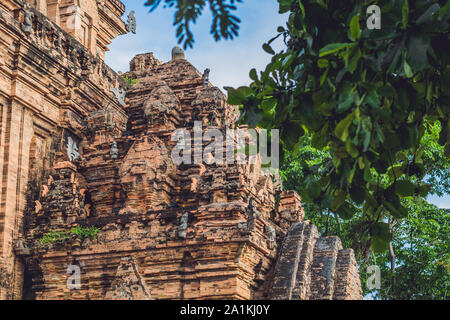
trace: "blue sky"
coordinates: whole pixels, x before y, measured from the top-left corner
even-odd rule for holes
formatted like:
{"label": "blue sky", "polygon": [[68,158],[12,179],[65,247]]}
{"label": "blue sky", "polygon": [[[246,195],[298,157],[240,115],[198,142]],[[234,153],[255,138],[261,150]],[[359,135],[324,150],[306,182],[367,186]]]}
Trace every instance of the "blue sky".
{"label": "blue sky", "polygon": [[[193,49],[187,49],[186,58],[202,72],[206,68],[211,68],[210,81],[221,89],[225,86],[237,87],[249,83],[249,72],[251,68],[263,69],[270,60],[270,56],[262,50],[262,44],[274,36],[278,25],[284,25],[286,18],[278,14],[278,5],[276,0],[247,0],[240,4],[237,13],[238,17],[245,17],[242,22],[239,37],[234,40],[215,42],[209,33],[210,29],[211,19],[209,12],[201,17],[193,28],[194,36],[196,41]],[[127,14],[132,10],[136,10],[137,30],[136,35],[130,33],[119,37],[114,40],[106,57],[106,61],[114,70],[124,72],[129,69],[129,62],[136,54],[149,52],[153,52],[155,57],[165,62],[169,61],[171,57],[171,49],[178,43],[175,34],[175,29],[172,24],[174,11],[170,9],[163,9],[162,6],[152,13],[148,13],[148,8],[143,6],[144,0],[122,0],[126,6],[125,20]],[[277,45],[282,45],[281,40]]]}
{"label": "blue sky", "polygon": [[[248,75],[251,67],[261,71],[270,60],[270,56],[262,50],[262,44],[275,35],[277,26],[284,25],[286,17],[278,14],[278,4],[276,0],[247,0],[239,6],[237,14],[242,20],[239,37],[231,41],[225,41],[215,42],[209,33],[211,20],[209,13],[201,17],[192,29],[196,40],[194,48],[186,50],[186,58],[202,72],[206,67],[211,69],[210,78],[211,82],[221,89],[225,86],[237,87],[248,84],[250,80]],[[137,34],[129,34],[117,37],[109,47],[111,51],[106,54],[106,63],[115,70],[125,72],[129,70],[129,61],[136,55],[142,53],[153,52],[155,57],[165,62],[169,61],[171,57],[171,50],[177,43],[175,36],[175,29],[172,24],[174,11],[170,9],[165,9],[161,7],[154,12],[148,14],[148,8],[144,7],[145,0],[122,0],[126,6],[126,15],[132,10],[136,11],[137,27]],[[450,208],[450,196],[440,198],[432,195],[428,200],[442,208]],[[272,46],[276,48],[282,46],[282,42],[278,41]]]}

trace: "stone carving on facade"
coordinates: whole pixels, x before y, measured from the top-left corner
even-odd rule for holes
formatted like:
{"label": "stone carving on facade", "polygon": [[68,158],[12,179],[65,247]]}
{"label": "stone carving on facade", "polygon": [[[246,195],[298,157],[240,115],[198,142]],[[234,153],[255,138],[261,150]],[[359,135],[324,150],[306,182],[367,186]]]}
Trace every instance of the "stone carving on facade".
{"label": "stone carving on facade", "polygon": [[115,277],[110,287],[105,296],[105,300],[150,300],[151,298],[149,291],[141,275],[140,274],[135,262],[131,257],[125,257],[120,260],[120,263],[117,269]]}
{"label": "stone carving on facade", "polygon": [[276,232],[275,230],[272,226],[268,225],[266,227],[266,234],[268,238],[268,245],[269,249],[274,249],[276,244]]}
{"label": "stone carving on facade", "polygon": [[162,82],[151,82],[155,87],[152,92],[152,96],[144,102],[143,111],[144,109],[144,114],[150,125],[163,124],[168,126],[169,118],[176,116],[177,112],[180,112],[179,107],[180,103],[179,100],[172,90],[168,87],[166,83]]}
{"label": "stone carving on facade", "polygon": [[180,222],[180,224],[178,232],[178,236],[181,238],[185,239],[186,237],[186,232],[188,225],[189,214],[190,213],[186,212],[182,215]]}
{"label": "stone carving on facade", "polygon": [[24,256],[28,256],[31,254],[31,250],[22,239],[20,239],[16,241],[14,248],[15,253],[22,257]]}
{"label": "stone carving on facade", "polygon": [[283,184],[282,179],[278,171],[278,170],[275,172],[270,172],[268,169],[267,171],[273,183],[274,192],[279,193],[283,190]]}
{"label": "stone carving on facade", "polygon": [[25,9],[24,12],[24,20],[22,24],[21,22],[21,28],[24,33],[29,34],[31,33],[32,29],[32,22],[33,16],[32,12],[28,9]]}
{"label": "stone carving on facade", "polygon": [[202,78],[203,87],[207,87],[209,82],[210,70],[208,67],[204,72]]}
{"label": "stone carving on facade", "polygon": [[114,94],[118,102],[123,106],[125,106],[125,102],[126,90],[122,88],[112,88],[110,91]]}
{"label": "stone carving on facade", "polygon": [[117,143],[115,140],[112,144],[111,151],[110,150],[110,155],[112,159],[118,159],[119,154],[119,150],[117,144]]}
{"label": "stone carving on facade", "polygon": [[[94,221],[101,230],[96,243],[102,251],[101,255],[85,247],[86,274],[95,282],[107,278],[112,287],[87,287],[82,289],[88,298],[131,299],[147,297],[144,280],[135,270],[136,263],[129,260],[121,261],[122,257],[133,257],[145,270],[145,279],[153,297],[159,299],[198,298],[291,299],[357,299],[361,297],[357,266],[351,251],[347,252],[332,241],[325,241],[326,246],[317,246],[316,241],[320,238],[316,228],[305,221],[300,198],[294,191],[281,191],[278,209],[275,204],[274,176],[262,170],[261,158],[252,164],[239,165],[175,164],[171,157],[174,148],[170,136],[174,129],[185,128],[191,133],[193,120],[201,119],[218,126],[235,123],[231,110],[220,90],[210,85],[204,88],[201,73],[194,69],[186,59],[161,65],[145,64],[147,69],[133,75],[140,81],[128,90],[128,99],[126,108],[105,108],[94,111],[83,120],[90,136],[82,138],[82,161],[54,174],[56,180],[47,185],[47,196],[36,199],[42,202],[38,217],[47,217],[55,227],[82,221]],[[214,291],[197,292],[198,284],[193,280],[179,290],[179,282],[187,270],[193,274],[192,279],[209,278],[206,287],[215,287]],[[35,288],[44,299],[58,296],[57,281],[47,280],[42,286]],[[36,262],[31,266],[41,274],[48,275],[58,261],[50,256]],[[232,287],[228,284],[239,281],[233,271],[238,266],[250,275],[245,281]],[[97,266],[102,263],[119,265],[117,272],[106,270],[104,275],[99,275]],[[46,223],[35,224],[32,235],[46,230]],[[214,281],[215,277],[227,277],[226,285]],[[119,125],[111,131],[106,128],[110,120]],[[152,61],[150,57],[140,56],[133,62]],[[322,280],[322,275],[325,271],[332,275],[327,283]],[[121,124],[118,120],[123,111],[125,115]],[[167,277],[161,277],[161,272],[168,270]],[[60,218],[62,211],[72,213]],[[222,267],[216,272],[218,260]]]}
{"label": "stone carving on facade", "polygon": [[80,157],[78,145],[77,145],[76,141],[74,141],[72,137],[68,136],[67,140],[66,151],[67,149],[67,154],[69,158],[70,161],[72,161],[76,160]]}

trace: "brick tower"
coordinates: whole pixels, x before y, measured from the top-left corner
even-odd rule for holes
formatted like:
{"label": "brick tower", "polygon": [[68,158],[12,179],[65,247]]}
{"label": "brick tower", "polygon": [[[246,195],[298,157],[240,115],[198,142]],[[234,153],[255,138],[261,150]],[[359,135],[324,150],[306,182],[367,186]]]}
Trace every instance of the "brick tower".
{"label": "brick tower", "polygon": [[[237,110],[226,103],[225,95],[208,81],[208,72],[200,73],[184,56],[179,48],[174,49],[172,61],[162,63],[149,54],[138,55],[130,62],[130,70],[125,76],[138,82],[131,86],[103,63],[102,58],[111,39],[132,29],[121,21],[125,10],[121,1],[29,1],[32,6],[20,0],[8,0],[0,5],[1,41],[0,51],[1,113],[0,159],[2,183],[0,209],[0,299],[362,299],[362,294],[357,267],[352,250],[344,250],[337,237],[319,237],[316,227],[305,220],[300,197],[293,191],[281,191],[276,177],[265,172],[258,157],[254,163],[233,161],[219,165],[214,163],[175,164],[172,155],[177,143],[171,134],[178,129],[184,129],[195,145],[194,123],[201,123],[203,132],[211,128],[224,134],[236,124]],[[84,28],[69,29],[73,19]],[[85,235],[74,230],[95,230],[93,234]],[[277,193],[281,197],[277,206],[275,199]],[[76,12],[68,16],[68,9]]]}

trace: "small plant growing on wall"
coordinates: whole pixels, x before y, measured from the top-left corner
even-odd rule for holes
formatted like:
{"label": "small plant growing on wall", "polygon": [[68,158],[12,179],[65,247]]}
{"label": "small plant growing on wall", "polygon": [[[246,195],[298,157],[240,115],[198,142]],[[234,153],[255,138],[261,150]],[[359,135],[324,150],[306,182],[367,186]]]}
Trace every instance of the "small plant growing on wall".
{"label": "small plant growing on wall", "polygon": [[86,227],[77,226],[70,230],[71,231],[65,230],[58,230],[52,231],[43,235],[39,242],[39,247],[43,247],[47,245],[60,244],[64,243],[70,239],[78,239],[82,241],[86,240],[88,238],[95,239],[100,231],[100,229],[94,226]]}
{"label": "small plant growing on wall", "polygon": [[132,86],[139,82],[139,79],[133,79],[129,77],[125,76],[123,76],[123,79],[129,84],[131,85],[129,86]]}
{"label": "small plant growing on wall", "polygon": [[82,241],[83,241],[88,238],[96,238],[98,234],[100,231],[100,229],[94,226],[86,227],[82,227],[78,226],[78,227],[73,228],[71,232],[75,235]]}
{"label": "small plant growing on wall", "polygon": [[69,231],[63,230],[57,230],[44,234],[43,236],[40,240],[39,243],[39,247],[45,247],[43,246],[59,243],[63,243],[68,239],[70,235]]}

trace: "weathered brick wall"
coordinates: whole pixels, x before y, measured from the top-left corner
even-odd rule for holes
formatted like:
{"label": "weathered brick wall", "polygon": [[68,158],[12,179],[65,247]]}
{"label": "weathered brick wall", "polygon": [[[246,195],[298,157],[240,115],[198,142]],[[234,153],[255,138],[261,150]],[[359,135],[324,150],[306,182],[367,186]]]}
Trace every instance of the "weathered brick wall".
{"label": "weathered brick wall", "polygon": [[66,146],[69,136],[75,141],[81,139],[84,126],[83,120],[90,112],[107,107],[125,112],[110,90],[126,84],[107,66],[56,24],[32,7],[26,7],[24,0],[5,0],[0,3],[0,179],[0,253],[2,269],[0,285],[0,298],[18,299],[23,296],[24,266],[23,259],[17,256],[14,251],[17,242],[23,235],[23,231],[29,217],[28,212],[34,212],[41,204],[34,201],[41,191],[41,187],[56,159],[66,153]]}
{"label": "weathered brick wall", "polygon": [[[26,243],[32,252],[27,259],[33,280],[33,289],[38,299],[101,299],[106,298],[199,299],[288,299],[359,298],[348,294],[354,262],[342,257],[335,261],[341,247],[333,251],[330,263],[323,255],[321,243],[335,238],[319,238],[316,228],[303,220],[304,214],[299,196],[293,191],[282,193],[278,210],[275,209],[275,191],[272,177],[262,174],[260,160],[253,164],[183,164],[176,167],[170,156],[175,143],[170,136],[176,128],[185,128],[191,132],[195,120],[226,133],[225,124],[234,125],[236,118],[235,109],[225,103],[226,98],[218,89],[202,82],[202,75],[185,59],[161,64],[150,55],[139,55],[131,64],[129,76],[140,80],[127,93],[126,117],[115,111],[105,110],[95,111],[86,118],[87,129],[81,144],[81,159],[75,163],[57,162],[42,188],[49,191],[37,200],[42,206],[33,219]],[[58,229],[68,230],[77,225],[94,225],[101,229],[97,239],[83,242],[73,239],[59,245],[41,248],[36,245],[46,232]],[[73,263],[81,266],[82,285],[79,290],[67,290],[67,266]],[[129,256],[132,272],[129,280],[121,280],[121,260]],[[125,283],[134,283],[135,291],[126,289]]]}
{"label": "weathered brick wall", "polygon": [[126,33],[126,26],[124,22],[121,18],[125,11],[125,7],[120,0],[85,0],[81,1],[75,0],[16,0],[10,2],[15,2],[21,5],[25,2],[27,3],[60,27],[88,49],[94,56],[98,56],[103,59],[111,40],[121,34]]}

